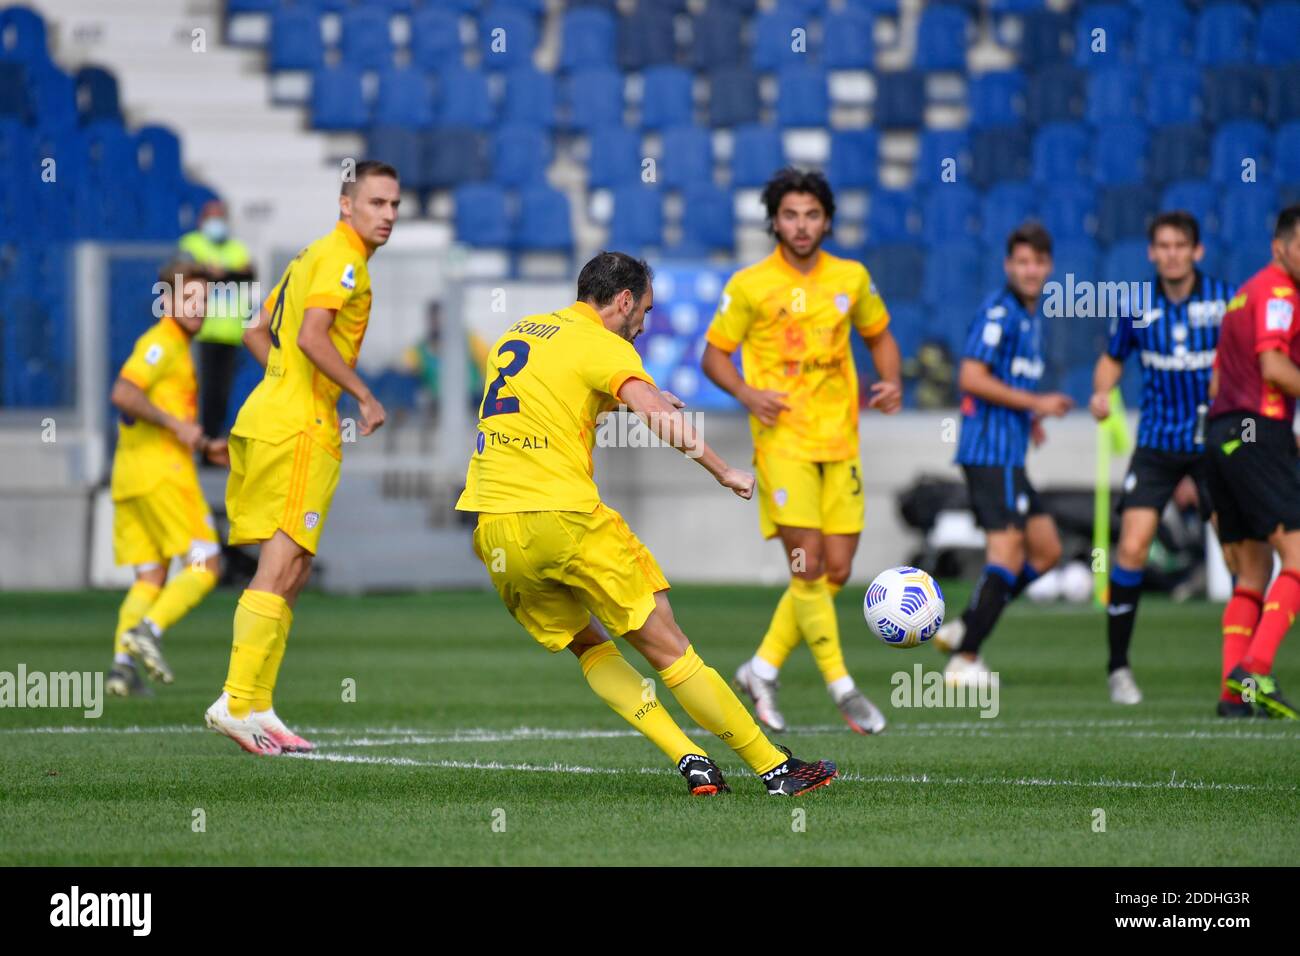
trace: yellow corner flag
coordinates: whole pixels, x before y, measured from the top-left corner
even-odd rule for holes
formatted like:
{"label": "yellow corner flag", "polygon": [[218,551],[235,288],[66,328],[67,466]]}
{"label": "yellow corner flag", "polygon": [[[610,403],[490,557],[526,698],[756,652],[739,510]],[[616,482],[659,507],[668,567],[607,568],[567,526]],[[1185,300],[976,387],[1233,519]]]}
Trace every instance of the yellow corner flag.
{"label": "yellow corner flag", "polygon": [[[1099,606],[1104,606],[1108,599],[1108,562],[1110,539],[1110,474],[1112,454],[1126,454],[1131,446],[1131,439],[1120,387],[1113,387],[1109,397],[1110,415],[1098,423],[1094,508],[1093,566],[1094,572],[1094,598]],[[1104,556],[1102,561],[1096,561],[1098,555]]]}

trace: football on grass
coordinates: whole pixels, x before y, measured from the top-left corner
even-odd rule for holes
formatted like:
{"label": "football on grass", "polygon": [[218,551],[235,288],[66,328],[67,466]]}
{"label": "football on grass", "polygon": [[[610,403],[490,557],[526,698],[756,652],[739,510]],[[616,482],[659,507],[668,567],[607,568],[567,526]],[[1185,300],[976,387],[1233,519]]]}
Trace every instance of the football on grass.
{"label": "football on grass", "polygon": [[938,585],[928,573],[915,567],[901,566],[882,571],[867,589],[864,601],[864,616],[873,633],[887,646],[911,648],[927,643],[943,623],[945,610],[944,598]]}

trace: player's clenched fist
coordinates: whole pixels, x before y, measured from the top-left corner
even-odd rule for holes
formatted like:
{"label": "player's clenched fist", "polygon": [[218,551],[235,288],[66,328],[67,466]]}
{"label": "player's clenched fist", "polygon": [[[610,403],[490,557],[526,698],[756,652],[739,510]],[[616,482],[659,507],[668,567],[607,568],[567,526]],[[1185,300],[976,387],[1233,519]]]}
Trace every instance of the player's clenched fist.
{"label": "player's clenched fist", "polygon": [[755,478],[753,474],[740,469],[727,468],[719,479],[720,484],[732,490],[741,498],[748,500],[752,498],[755,484]]}
{"label": "player's clenched fist", "polygon": [[1065,415],[1073,406],[1073,400],[1067,395],[1058,391],[1037,396],[1032,410],[1040,417],[1057,417]]}
{"label": "player's clenched fist", "polygon": [[359,402],[359,408],[361,419],[361,435],[366,436],[372,433],[384,424],[386,420],[386,412],[381,403],[372,394],[367,396],[365,400]]}
{"label": "player's clenched fist", "polygon": [[1096,392],[1091,397],[1089,403],[1089,410],[1096,420],[1102,421],[1109,417],[1110,411],[1109,395],[1105,392]]}

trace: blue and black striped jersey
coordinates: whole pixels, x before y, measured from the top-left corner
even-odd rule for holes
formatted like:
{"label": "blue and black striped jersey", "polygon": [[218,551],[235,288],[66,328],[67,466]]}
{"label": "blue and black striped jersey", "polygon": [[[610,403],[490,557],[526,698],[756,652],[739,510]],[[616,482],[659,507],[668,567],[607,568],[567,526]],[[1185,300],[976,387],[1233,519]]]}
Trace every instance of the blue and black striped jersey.
{"label": "blue and black striped jersey", "polygon": [[[985,301],[970,325],[963,357],[977,360],[988,365],[995,376],[1011,387],[1036,391],[1044,372],[1043,318],[1038,307],[1030,314],[1010,288],[1005,287]],[[1023,465],[1030,436],[1032,414],[987,402],[970,395],[962,395],[962,420],[956,462],[963,465]]]}
{"label": "blue and black striped jersey", "polygon": [[1142,382],[1138,445],[1163,451],[1191,453],[1204,450],[1198,440],[1198,420],[1209,404],[1208,390],[1223,316],[1235,287],[1224,281],[1197,272],[1192,294],[1183,302],[1173,303],[1165,295],[1158,278],[1153,284],[1152,301],[1140,316],[1114,319],[1107,354],[1121,363],[1136,351],[1141,361]]}

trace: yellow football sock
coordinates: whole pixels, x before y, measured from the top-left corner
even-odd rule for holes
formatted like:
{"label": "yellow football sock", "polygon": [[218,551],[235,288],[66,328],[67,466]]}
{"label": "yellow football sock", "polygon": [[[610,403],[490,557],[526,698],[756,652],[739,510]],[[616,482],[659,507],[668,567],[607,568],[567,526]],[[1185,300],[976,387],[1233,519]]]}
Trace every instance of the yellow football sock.
{"label": "yellow football sock", "polygon": [[257,695],[258,676],[278,641],[283,609],[286,605],[283,597],[264,591],[245,590],[239,600],[234,619],[234,637],[228,673],[224,688],[229,697],[229,710],[233,717],[242,718],[247,716]]}
{"label": "yellow football sock", "polygon": [[256,694],[252,702],[252,710],[260,712],[272,709],[273,693],[277,682],[279,668],[284,656],[293,619],[293,611],[286,602],[282,607],[281,616],[278,624],[276,640],[254,683]]}
{"label": "yellow football sock", "polygon": [[217,584],[217,574],[205,567],[188,566],[169,580],[146,615],[147,619],[161,631],[167,631],[199,604],[202,600]]}
{"label": "yellow football sock", "polygon": [[692,719],[730,746],[755,772],[761,774],[778,766],[787,758],[766,737],[727,683],[688,646],[683,656],[660,673],[662,679]]}
{"label": "yellow football sock", "polygon": [[796,577],[792,580],[790,590],[795,613],[804,639],[808,644],[826,684],[849,675],[843,657],[838,630],[838,622],[833,602],[834,592],[826,576],[810,581]]}
{"label": "yellow football sock", "polygon": [[793,598],[788,587],[781,597],[767,630],[757,651],[757,656],[779,669],[784,664],[795,647],[799,644],[801,637],[798,621],[795,614]]}
{"label": "yellow football sock", "polygon": [[594,692],[606,702],[611,708],[651,741],[676,764],[689,753],[707,756],[707,752],[686,736],[667,709],[653,695],[653,687],[644,685],[642,676],[623,656],[612,640],[588,648],[579,658],[583,674]]}
{"label": "yellow football sock", "polygon": [[142,580],[136,580],[127,592],[120,606],[117,627],[115,632],[114,651],[115,655],[125,653],[122,643],[122,635],[141,621],[159,595],[161,589],[158,585]]}

